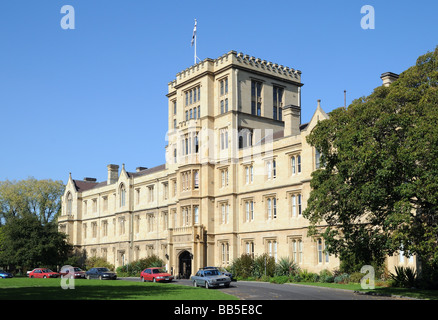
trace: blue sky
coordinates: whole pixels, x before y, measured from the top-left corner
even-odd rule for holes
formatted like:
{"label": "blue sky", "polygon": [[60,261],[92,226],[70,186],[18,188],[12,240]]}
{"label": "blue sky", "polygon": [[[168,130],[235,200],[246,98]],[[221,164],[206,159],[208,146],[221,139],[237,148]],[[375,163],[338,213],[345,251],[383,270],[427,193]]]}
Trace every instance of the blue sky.
{"label": "blue sky", "polygon": [[[359,97],[369,95],[374,88],[381,85],[380,74],[388,71],[399,73],[414,65],[417,57],[436,48],[438,29],[436,19],[438,4],[437,0],[399,1],[394,0],[376,1],[363,0],[327,1],[275,1],[204,1],[77,0],[1,0],[0,8],[0,180],[20,180],[29,177],[67,181],[69,172],[77,179],[94,176],[99,181],[106,180],[107,164],[125,164],[127,171],[134,171],[137,166],[153,167],[165,162],[165,136],[167,129],[167,84],[181,71],[193,64],[193,49],[190,45],[195,17],[198,21],[198,55],[201,59],[214,58],[233,50],[297,69],[302,70],[302,120],[307,123],[315,110],[317,99],[321,99],[323,109],[328,112],[344,104],[343,92],[347,89],[347,104]],[[65,30],[60,27],[63,5],[72,5],[75,10],[75,30]],[[360,23],[364,15],[360,11],[363,5],[372,5],[375,10],[375,30],[363,30]]]}

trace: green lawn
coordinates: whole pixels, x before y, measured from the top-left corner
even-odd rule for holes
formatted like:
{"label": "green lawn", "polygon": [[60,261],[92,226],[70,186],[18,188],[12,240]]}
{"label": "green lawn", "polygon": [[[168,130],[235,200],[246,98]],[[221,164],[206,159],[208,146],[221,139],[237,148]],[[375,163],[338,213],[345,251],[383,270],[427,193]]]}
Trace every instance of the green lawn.
{"label": "green lawn", "polygon": [[229,295],[218,290],[207,290],[203,288],[197,288],[168,283],[145,283],[120,280],[93,280],[75,279],[75,289],[61,289],[61,279],[41,279],[19,278],[14,278],[10,279],[0,279],[0,300],[238,300],[235,296]]}

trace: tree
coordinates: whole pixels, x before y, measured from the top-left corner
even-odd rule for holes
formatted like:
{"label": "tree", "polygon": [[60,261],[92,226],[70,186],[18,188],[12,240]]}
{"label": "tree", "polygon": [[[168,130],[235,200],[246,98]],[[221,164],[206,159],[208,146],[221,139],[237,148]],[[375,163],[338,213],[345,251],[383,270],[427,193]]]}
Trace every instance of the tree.
{"label": "tree", "polygon": [[23,217],[13,217],[9,219],[7,224],[1,227],[0,235],[0,265],[7,266],[11,269],[15,269],[16,266],[20,266],[23,270],[29,268],[40,266],[49,266],[54,267],[62,264],[68,257],[72,250],[72,246],[67,243],[65,234],[58,232],[56,222],[51,222],[44,225],[34,215],[27,215]]}
{"label": "tree", "polygon": [[37,180],[34,178],[28,178],[27,180],[15,181],[6,181],[0,182],[0,225],[5,224],[10,218],[17,217],[22,217],[29,214],[37,217],[43,225],[55,219],[59,215],[61,208],[61,196],[63,195],[65,186],[62,181],[42,180]]}
{"label": "tree", "polygon": [[342,257],[352,258],[364,264],[383,263],[385,255],[392,255],[399,250],[411,254],[417,254],[424,265],[435,269],[438,265],[438,47],[433,51],[418,58],[416,65],[401,73],[399,79],[388,87],[382,86],[375,89],[371,95],[356,100],[347,108],[339,108],[332,111],[329,119],[320,121],[308,137],[308,142],[322,154],[323,167],[312,174],[311,186],[312,190],[308,202],[308,206],[302,214],[310,220],[309,235],[322,234],[326,242],[328,251]]}

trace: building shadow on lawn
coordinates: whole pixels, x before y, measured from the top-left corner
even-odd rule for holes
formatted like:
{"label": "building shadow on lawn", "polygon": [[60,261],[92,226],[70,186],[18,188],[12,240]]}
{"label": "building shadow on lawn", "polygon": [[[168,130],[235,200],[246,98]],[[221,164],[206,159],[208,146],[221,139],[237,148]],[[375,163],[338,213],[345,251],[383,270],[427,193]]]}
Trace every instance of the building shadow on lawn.
{"label": "building shadow on lawn", "polygon": [[[192,296],[195,300],[200,298],[190,294],[190,290],[196,290],[196,288],[167,284],[149,285],[144,286],[140,285],[123,284],[119,285],[103,285],[99,284],[95,285],[91,285],[87,283],[87,285],[77,284],[74,289],[62,289],[60,285],[36,287],[6,288],[0,290],[0,300],[120,300],[154,299],[163,300],[176,300],[191,299]],[[83,281],[87,280],[79,280],[78,282]],[[121,283],[117,280],[117,284]]]}

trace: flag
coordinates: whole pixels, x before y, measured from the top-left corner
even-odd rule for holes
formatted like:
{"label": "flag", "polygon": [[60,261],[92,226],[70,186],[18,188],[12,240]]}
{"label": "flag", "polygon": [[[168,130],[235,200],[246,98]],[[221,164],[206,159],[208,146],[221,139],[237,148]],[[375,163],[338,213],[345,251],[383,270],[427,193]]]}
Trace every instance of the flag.
{"label": "flag", "polygon": [[195,25],[193,30],[193,34],[191,42],[191,46],[193,46],[195,40],[197,28],[197,22],[195,18]]}

